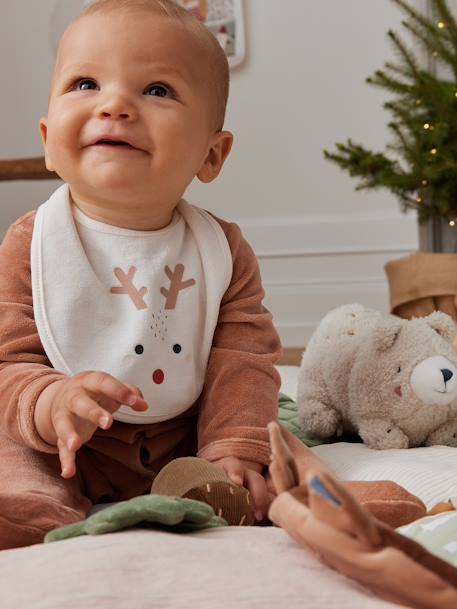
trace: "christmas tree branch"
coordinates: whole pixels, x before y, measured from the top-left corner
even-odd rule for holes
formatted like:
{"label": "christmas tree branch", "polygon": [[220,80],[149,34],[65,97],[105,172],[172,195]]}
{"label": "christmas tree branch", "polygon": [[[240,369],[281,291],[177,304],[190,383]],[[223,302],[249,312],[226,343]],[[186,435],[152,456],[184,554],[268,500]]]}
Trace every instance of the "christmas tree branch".
{"label": "christmas tree branch", "polygon": [[373,188],[376,186],[375,181],[379,187],[379,178],[385,179],[391,177],[399,172],[399,168],[398,163],[389,159],[382,153],[373,153],[367,150],[362,146],[354,143],[349,139],[347,144],[337,143],[336,146],[339,153],[331,153],[324,149],[324,155],[327,159],[337,163],[341,167],[348,170],[351,176],[355,176],[363,179],[362,183],[357,186],[357,189],[366,188]]}
{"label": "christmas tree branch", "polygon": [[420,73],[416,61],[400,39],[393,30],[389,30],[388,34],[394,46],[409,67],[411,71],[411,76],[414,80],[419,81],[420,79]]}
{"label": "christmas tree branch", "polygon": [[434,0],[433,5],[434,10],[442,21],[445,28],[445,31],[449,38],[453,46],[455,51],[457,52],[457,23],[447,5],[443,0]]}
{"label": "christmas tree branch", "polygon": [[414,78],[411,74],[410,70],[407,69],[402,66],[395,65],[390,62],[386,62],[384,66],[386,70],[387,69],[391,71],[396,74],[400,75],[408,79],[413,80],[414,80]]}
{"label": "christmas tree branch", "polygon": [[393,145],[387,146],[391,149],[398,153],[402,153],[406,160],[411,164],[412,164],[415,157],[414,148],[414,143],[410,143],[407,137],[402,130],[397,124],[393,123],[389,123],[388,127],[392,130],[399,141],[400,145]]}
{"label": "christmas tree branch", "polygon": [[394,78],[389,76],[381,70],[377,70],[373,77],[368,77],[366,80],[367,83],[383,88],[386,88],[395,93],[407,94],[411,93],[412,87],[411,85],[402,82]]}
{"label": "christmas tree branch", "polygon": [[391,0],[402,10],[417,24],[434,37],[439,36],[439,31],[434,21],[423,15],[418,11],[407,4],[405,0]]}
{"label": "christmas tree branch", "polygon": [[442,42],[435,37],[431,39],[412,24],[407,22],[402,22],[403,26],[415,37],[419,40],[424,48],[429,52],[435,56],[438,55],[452,68],[455,74],[456,66],[456,58],[446,47]]}

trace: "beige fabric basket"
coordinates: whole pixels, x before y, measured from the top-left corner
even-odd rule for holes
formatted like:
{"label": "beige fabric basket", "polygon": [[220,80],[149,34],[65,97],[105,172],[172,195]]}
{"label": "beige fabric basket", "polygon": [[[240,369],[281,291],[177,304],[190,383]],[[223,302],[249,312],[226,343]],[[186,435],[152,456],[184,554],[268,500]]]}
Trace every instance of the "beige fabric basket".
{"label": "beige fabric basket", "polygon": [[425,316],[437,310],[450,314],[457,322],[457,254],[433,253],[420,252],[386,263],[385,270],[388,278],[390,293],[390,308],[392,313],[404,318],[408,318]]}

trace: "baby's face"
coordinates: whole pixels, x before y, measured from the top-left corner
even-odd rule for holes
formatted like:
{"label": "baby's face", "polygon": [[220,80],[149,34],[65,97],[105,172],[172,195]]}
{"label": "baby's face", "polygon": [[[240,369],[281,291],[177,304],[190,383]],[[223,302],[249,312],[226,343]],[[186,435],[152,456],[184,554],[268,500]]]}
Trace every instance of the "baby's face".
{"label": "baby's face", "polygon": [[211,114],[209,88],[202,49],[181,25],[165,17],[142,12],[133,14],[89,15],[74,23],[65,33],[58,54],[51,93],[47,119],[42,119],[40,127],[45,147],[48,168],[55,170],[68,184],[75,200],[82,199],[107,210],[116,205],[129,205],[132,212],[142,213],[145,205],[162,206],[165,211],[172,211],[190,182],[202,167],[215,134],[210,118]]}

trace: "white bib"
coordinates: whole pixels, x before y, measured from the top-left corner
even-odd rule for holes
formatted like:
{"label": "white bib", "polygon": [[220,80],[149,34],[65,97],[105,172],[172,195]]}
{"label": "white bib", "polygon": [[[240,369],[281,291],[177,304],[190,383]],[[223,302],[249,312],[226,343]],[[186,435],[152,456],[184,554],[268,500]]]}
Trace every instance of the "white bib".
{"label": "white bib", "polygon": [[188,409],[197,399],[201,392],[222,298],[230,283],[232,272],[232,257],[224,232],[210,214],[183,201],[177,206],[172,224],[160,231],[133,231],[91,221],[98,231],[90,233],[91,247],[84,248],[85,226],[79,236],[72,212],[68,185],[64,184],[37,210],[31,246],[31,273],[35,321],[45,351],[54,368],[70,376],[85,370],[101,370],[140,388],[149,406],[149,410],[139,413],[124,405],[114,415],[115,419],[130,423],[150,423],[170,419]]}

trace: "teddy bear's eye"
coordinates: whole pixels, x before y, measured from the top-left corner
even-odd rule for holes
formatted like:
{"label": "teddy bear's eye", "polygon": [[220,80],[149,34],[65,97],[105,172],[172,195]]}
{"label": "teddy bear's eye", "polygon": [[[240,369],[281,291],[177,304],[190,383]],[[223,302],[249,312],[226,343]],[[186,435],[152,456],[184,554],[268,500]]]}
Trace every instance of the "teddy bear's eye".
{"label": "teddy bear's eye", "polygon": [[440,330],[435,328],[435,332],[439,335],[441,335],[441,331]]}
{"label": "teddy bear's eye", "polygon": [[144,351],[144,347],[140,344],[139,344],[135,346],[135,352],[139,355],[141,355]]}
{"label": "teddy bear's eye", "polygon": [[174,344],[172,348],[174,353],[179,354],[182,350],[182,348],[180,344]]}
{"label": "teddy bear's eye", "polygon": [[399,366],[397,370],[397,373],[401,373],[401,366]]}

